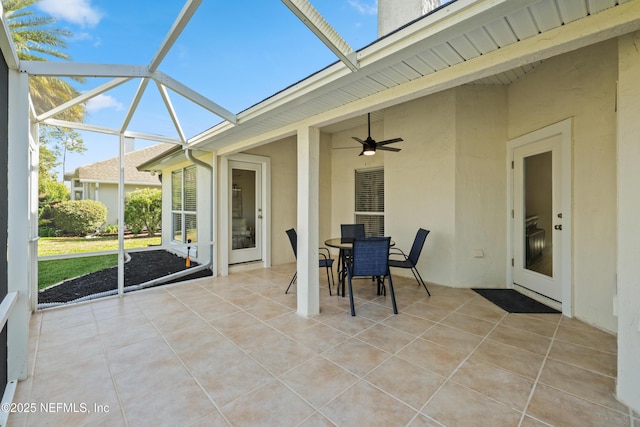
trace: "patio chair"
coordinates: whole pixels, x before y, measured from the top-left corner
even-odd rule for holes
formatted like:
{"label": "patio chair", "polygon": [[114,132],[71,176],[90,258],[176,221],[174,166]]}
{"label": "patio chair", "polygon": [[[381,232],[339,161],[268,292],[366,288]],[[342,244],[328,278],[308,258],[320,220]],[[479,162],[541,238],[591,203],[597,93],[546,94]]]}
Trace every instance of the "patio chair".
{"label": "patio chair", "polygon": [[347,272],[350,301],[351,315],[355,316],[354,296],[353,294],[352,279],[356,277],[374,277],[378,279],[379,290],[378,294],[380,294],[380,285],[383,285],[384,279],[388,277],[389,286],[394,314],[398,314],[394,290],[392,280],[388,263],[389,259],[390,237],[374,237],[370,238],[354,238],[351,264],[347,264]]}
{"label": "patio chair", "polygon": [[[391,248],[389,263],[389,267],[410,269],[418,283],[418,286],[422,285],[430,296],[431,296],[429,291],[417,268],[417,263],[427,236],[431,231],[420,228],[417,233],[408,256],[400,248]],[[394,255],[403,257],[403,259],[392,258]]]}
{"label": "patio chair", "polygon": [[[333,275],[333,270],[332,268],[334,260],[332,259],[328,248],[320,247],[319,250],[319,268],[325,268],[326,272],[330,295],[333,295],[331,290],[332,286],[335,282]],[[297,235],[296,230],[292,228],[286,231],[287,236],[288,235],[294,254],[297,260]],[[297,278],[297,270],[289,284],[285,292],[286,295],[290,288]],[[330,281],[329,270],[331,270],[331,279]]]}
{"label": "patio chair", "polygon": [[[341,241],[344,243],[352,243],[355,238],[365,238],[365,231],[364,224],[341,224]],[[351,261],[351,250],[347,249],[340,249],[338,259],[338,268],[339,280],[342,285],[342,292],[344,297],[346,271],[346,267]],[[338,287],[338,295],[341,293]]]}

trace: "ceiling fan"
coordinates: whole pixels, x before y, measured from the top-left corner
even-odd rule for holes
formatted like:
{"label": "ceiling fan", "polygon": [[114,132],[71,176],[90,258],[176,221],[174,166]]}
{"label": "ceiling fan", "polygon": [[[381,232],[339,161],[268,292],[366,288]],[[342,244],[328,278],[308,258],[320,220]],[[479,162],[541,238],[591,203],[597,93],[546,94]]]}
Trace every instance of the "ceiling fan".
{"label": "ceiling fan", "polygon": [[385,146],[389,144],[403,141],[403,138],[396,138],[378,142],[372,139],[370,134],[371,132],[370,113],[368,113],[368,134],[367,139],[363,141],[363,140],[357,137],[351,137],[355,140],[362,144],[363,149],[360,155],[374,155],[376,152],[376,150],[380,150],[397,152],[401,149]]}

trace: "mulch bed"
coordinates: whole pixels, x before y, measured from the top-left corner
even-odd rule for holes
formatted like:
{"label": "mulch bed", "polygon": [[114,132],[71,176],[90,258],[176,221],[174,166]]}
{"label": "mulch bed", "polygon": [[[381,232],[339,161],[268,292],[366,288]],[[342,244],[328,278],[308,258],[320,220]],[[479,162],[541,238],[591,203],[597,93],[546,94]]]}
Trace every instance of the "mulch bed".
{"label": "mulch bed", "polygon": [[[55,303],[63,303],[72,301],[82,297],[117,289],[117,266],[69,280],[39,292],[38,299],[38,304]],[[185,259],[164,250],[130,253],[131,260],[124,265],[125,287],[139,284],[174,273],[185,270]],[[162,284],[174,283],[213,275],[210,268],[176,279]],[[192,261],[191,268],[198,265]]]}

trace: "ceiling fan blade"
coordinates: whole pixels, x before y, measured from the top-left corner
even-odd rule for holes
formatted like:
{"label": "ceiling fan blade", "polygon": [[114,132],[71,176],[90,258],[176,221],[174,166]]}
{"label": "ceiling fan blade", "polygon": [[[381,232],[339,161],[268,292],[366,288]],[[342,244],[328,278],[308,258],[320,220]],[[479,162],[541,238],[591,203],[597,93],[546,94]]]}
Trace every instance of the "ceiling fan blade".
{"label": "ceiling fan blade", "polygon": [[358,143],[359,141],[359,143],[364,145],[365,143],[364,141],[357,137],[352,137],[352,139],[356,140]]}
{"label": "ceiling fan blade", "polygon": [[384,145],[398,142],[402,142],[404,140],[401,138],[394,138],[396,139],[384,140],[386,141],[377,142],[377,146]]}
{"label": "ceiling fan blade", "polygon": [[397,148],[381,146],[379,146],[375,149],[380,150],[389,151],[398,152],[402,150],[398,148]]}

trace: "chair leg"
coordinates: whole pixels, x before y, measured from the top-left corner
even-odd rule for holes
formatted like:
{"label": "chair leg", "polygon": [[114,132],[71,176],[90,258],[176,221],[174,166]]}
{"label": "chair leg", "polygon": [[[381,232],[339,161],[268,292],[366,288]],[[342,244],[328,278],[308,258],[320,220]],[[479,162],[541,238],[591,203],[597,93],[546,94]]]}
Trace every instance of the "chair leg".
{"label": "chair leg", "polygon": [[[351,316],[355,316],[354,297],[353,295],[351,275],[348,275],[348,284],[350,301]],[[344,295],[344,289],[343,291],[343,297]]]}
{"label": "chair leg", "polygon": [[295,281],[297,277],[297,270],[296,272],[292,278],[285,292],[286,295],[291,286]]}
{"label": "chair leg", "polygon": [[327,266],[325,267],[326,271],[328,284],[330,295],[330,296],[332,295],[331,284],[330,280],[329,279],[329,267]]}
{"label": "chair leg", "polygon": [[392,278],[390,272],[390,271],[387,272],[388,276],[389,285],[392,301],[392,303],[394,314],[398,314],[394,290],[392,282]]}
{"label": "chair leg", "polygon": [[431,296],[431,295],[424,281],[421,276],[416,267],[412,267],[412,272],[414,272],[414,276],[419,283],[419,285],[421,284],[425,289],[429,296]]}

